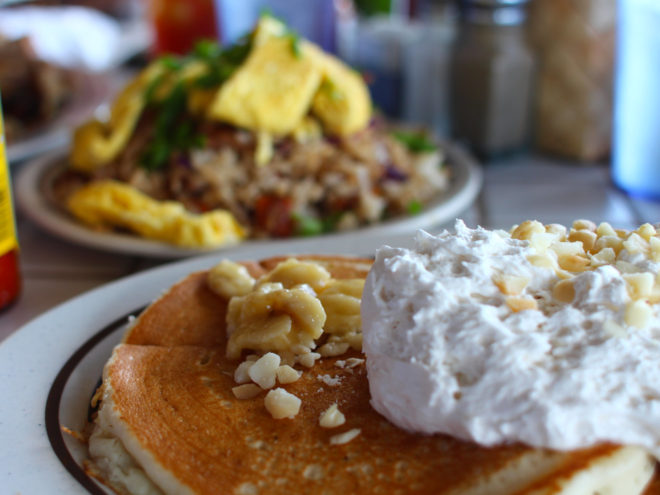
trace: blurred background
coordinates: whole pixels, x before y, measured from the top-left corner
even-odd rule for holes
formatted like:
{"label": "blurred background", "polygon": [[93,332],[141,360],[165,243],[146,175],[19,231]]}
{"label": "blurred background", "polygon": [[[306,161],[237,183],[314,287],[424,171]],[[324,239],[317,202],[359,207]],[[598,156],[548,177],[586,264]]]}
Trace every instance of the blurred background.
{"label": "blurred background", "polygon": [[[199,38],[217,38],[224,43],[233,42],[249,29],[264,10],[284,19],[296,31],[341,57],[364,75],[378,109],[392,118],[430,128],[440,136],[462,141],[486,161],[529,150],[584,162],[607,160],[612,150],[614,68],[617,19],[617,0],[170,0],[81,0],[77,1],[8,1],[0,12],[0,83],[9,137],[40,118],[48,118],[67,98],[66,77],[56,71],[60,67],[109,72],[121,66],[137,67],[159,53],[186,53]],[[32,98],[21,97],[29,91]]]}

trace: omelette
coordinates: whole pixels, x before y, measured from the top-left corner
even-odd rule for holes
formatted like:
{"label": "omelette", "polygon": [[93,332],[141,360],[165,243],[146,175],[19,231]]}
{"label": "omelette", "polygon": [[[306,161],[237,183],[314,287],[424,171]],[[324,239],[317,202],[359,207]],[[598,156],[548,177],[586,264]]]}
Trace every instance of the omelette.
{"label": "omelette", "polygon": [[[305,236],[354,229],[402,215],[416,214],[449,185],[442,151],[421,131],[394,132],[385,119],[374,115],[367,85],[357,71],[289,29],[283,22],[264,15],[250,33],[230,47],[202,41],[188,56],[181,58],[166,56],[153,61],[122,89],[111,106],[106,120],[92,119],[75,130],[67,169],[54,183],[55,197],[74,218],[94,229],[117,229],[184,247],[217,247],[249,238]],[[182,212],[173,212],[172,201],[180,204]]]}
{"label": "omelette", "polygon": [[[277,258],[240,264],[223,261],[206,272],[193,273],[175,285],[145,310],[128,331],[104,368],[103,382],[93,400],[100,403],[89,442],[88,473],[122,494],[392,493],[475,494],[621,494],[656,493],[655,462],[643,449],[605,444],[568,453],[514,445],[486,448],[444,435],[416,435],[395,427],[371,407],[364,357],[353,345],[360,327],[354,313],[355,287],[360,287],[370,267],[371,260],[319,256],[296,259]],[[266,312],[254,308],[265,300],[271,301]],[[283,344],[277,354],[267,351]],[[243,394],[249,387],[257,393]]]}

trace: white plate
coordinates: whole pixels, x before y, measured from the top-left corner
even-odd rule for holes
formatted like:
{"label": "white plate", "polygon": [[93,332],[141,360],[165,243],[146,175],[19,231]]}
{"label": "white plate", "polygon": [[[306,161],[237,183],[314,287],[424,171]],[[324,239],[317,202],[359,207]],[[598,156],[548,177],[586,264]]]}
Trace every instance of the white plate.
{"label": "white plate", "polygon": [[[211,267],[221,256],[217,254],[181,261],[119,280],[77,297],[45,313],[13,334],[0,345],[0,398],[0,440],[1,492],[8,494],[61,494],[108,493],[83,473],[79,465],[85,454],[81,444],[60,432],[60,425],[79,430],[85,422],[90,398],[112,349],[122,335],[128,317],[160,295],[162,291],[189,273]],[[270,245],[254,246],[225,257],[233,259],[256,259],[282,254],[301,254],[300,245],[281,244],[277,249]],[[348,243],[333,254],[371,255],[371,251],[357,250],[354,244]],[[410,247],[413,236],[390,237],[390,245]],[[319,243],[314,252],[318,254],[332,254],[324,243]]]}
{"label": "white plate", "polygon": [[21,138],[8,144],[6,151],[8,162],[13,163],[25,160],[62,147],[68,145],[72,130],[92,115],[96,109],[110,97],[114,86],[107,75],[76,72],[73,76],[73,93],[71,99],[53,120],[37,127]]}
{"label": "white plate", "polygon": [[[59,153],[48,157],[44,157],[23,165],[19,171],[15,185],[16,202],[25,215],[45,230],[66,240],[82,245],[112,252],[166,258],[180,258],[209,252],[209,250],[187,249],[126,234],[94,231],[79,223],[48,200],[46,191],[48,187],[49,173],[63,161],[64,153]],[[450,187],[419,214],[397,218],[372,226],[348,232],[328,234],[320,236],[287,240],[246,241],[237,245],[213,249],[227,252],[265,244],[276,246],[284,245],[313,246],[322,241],[330,249],[335,246],[341,249],[344,244],[360,240],[364,250],[372,251],[380,244],[375,244],[374,240],[388,235],[413,232],[418,229],[431,229],[452,220],[472,203],[479,192],[482,182],[482,174],[480,168],[464,150],[454,145],[443,145],[451,172]]]}

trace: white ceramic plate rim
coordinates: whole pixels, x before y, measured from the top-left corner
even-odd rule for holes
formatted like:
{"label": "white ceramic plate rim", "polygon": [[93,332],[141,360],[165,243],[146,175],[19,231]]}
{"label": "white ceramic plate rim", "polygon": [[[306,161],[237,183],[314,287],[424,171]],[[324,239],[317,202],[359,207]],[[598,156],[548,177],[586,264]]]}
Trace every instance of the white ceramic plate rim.
{"label": "white ceramic plate rim", "polygon": [[[15,182],[15,193],[18,206],[25,215],[46,231],[65,240],[88,247],[118,253],[164,258],[180,258],[209,253],[209,250],[179,248],[171,245],[126,234],[93,231],[76,222],[66,213],[53,206],[41,191],[42,176],[65,157],[65,152],[61,151],[24,164],[20,169]],[[410,233],[418,229],[430,229],[452,220],[472,203],[480,190],[482,182],[482,171],[466,151],[456,145],[446,143],[443,147],[452,175],[449,187],[420,214],[393,219],[376,225],[346,232],[289,240],[248,241],[235,245],[218,248],[213,250],[227,252],[264,244],[314,246],[320,241],[338,247],[356,238],[367,240],[374,236],[389,234]]]}
{"label": "white ceramic plate rim", "polygon": [[[360,242],[344,244],[343,249],[329,250],[327,243],[319,243],[313,252],[294,244],[283,244],[276,248],[270,245],[253,246],[225,256],[221,253],[176,262],[118,280],[77,297],[43,314],[14,333],[0,345],[0,395],[6,399],[0,401],[0,461],[3,493],[66,493],[71,495],[88,493],[65,468],[51,447],[45,425],[46,401],[54,379],[68,360],[81,345],[103,328],[116,321],[118,317],[130,313],[147,304],[160,295],[162,291],[189,273],[210,267],[222,257],[233,259],[257,259],[282,254],[301,254],[308,251],[317,254],[370,255],[374,253],[360,249]],[[408,246],[412,245],[413,235],[388,236],[391,245]],[[96,380],[108,356],[103,356],[94,366]],[[68,407],[64,399],[60,406],[60,413]],[[89,390],[83,390],[79,393],[89,394]]]}

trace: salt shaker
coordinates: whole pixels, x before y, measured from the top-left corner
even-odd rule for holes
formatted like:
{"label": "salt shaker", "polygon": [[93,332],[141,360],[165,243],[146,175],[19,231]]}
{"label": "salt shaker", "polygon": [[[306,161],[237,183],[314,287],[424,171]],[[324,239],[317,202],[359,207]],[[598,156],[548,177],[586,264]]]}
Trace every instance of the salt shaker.
{"label": "salt shaker", "polygon": [[525,39],[526,0],[463,0],[461,7],[461,26],[453,53],[450,97],[452,136],[465,142],[479,155],[488,158],[516,150],[526,144],[529,133],[534,67],[534,59]]}

